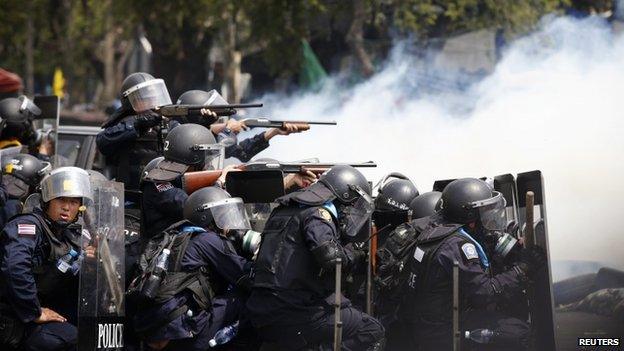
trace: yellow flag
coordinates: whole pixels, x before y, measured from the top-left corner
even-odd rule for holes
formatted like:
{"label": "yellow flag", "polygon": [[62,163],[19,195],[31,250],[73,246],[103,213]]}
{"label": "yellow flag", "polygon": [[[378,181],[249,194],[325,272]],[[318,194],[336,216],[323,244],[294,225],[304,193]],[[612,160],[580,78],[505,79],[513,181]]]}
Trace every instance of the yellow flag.
{"label": "yellow flag", "polygon": [[65,79],[64,79],[62,70],[61,69],[57,67],[54,72],[53,81],[53,94],[57,96],[62,99],[64,96]]}

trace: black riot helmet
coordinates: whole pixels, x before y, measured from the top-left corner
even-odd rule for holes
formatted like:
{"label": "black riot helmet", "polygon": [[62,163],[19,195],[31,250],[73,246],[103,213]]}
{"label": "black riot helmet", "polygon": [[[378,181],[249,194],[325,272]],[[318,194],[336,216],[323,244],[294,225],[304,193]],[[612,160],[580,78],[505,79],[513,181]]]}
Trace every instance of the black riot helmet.
{"label": "black riot helmet", "polygon": [[151,74],[140,72],[130,74],[125,78],[122,84],[121,90],[122,106],[125,98],[131,105],[134,111],[139,112],[143,112],[154,108],[171,104],[171,100],[166,86],[163,80],[154,78]]}
{"label": "black riot helmet", "polygon": [[390,173],[383,178],[377,185],[378,189],[378,194],[375,200],[375,210],[382,211],[395,211],[400,210],[404,211],[408,210],[409,204],[419,193],[414,183],[401,173]]}
{"label": "black riot helmet", "polygon": [[461,178],[453,181],[446,186],[442,193],[440,204],[442,214],[445,219],[457,223],[466,224],[479,221],[484,228],[488,230],[502,230],[507,226],[505,215],[505,200],[500,192],[493,191],[486,182],[475,178]]}
{"label": "black riot helmet", "polygon": [[218,187],[205,187],[195,192],[189,196],[185,202],[183,212],[184,218],[196,225],[206,228],[219,229],[224,232],[238,230],[249,230],[251,227],[241,198],[233,198],[224,190]]}
{"label": "black riot helmet", "polygon": [[341,203],[348,204],[353,202],[365,194],[370,198],[370,186],[364,175],[355,168],[348,165],[336,165],[330,169],[320,177],[319,182],[326,186],[336,197]]}
{"label": "black riot helmet", "polygon": [[32,155],[26,154],[17,154],[3,161],[3,172],[4,176],[2,180],[10,196],[14,198],[21,198],[27,195],[34,190],[46,173],[51,170],[50,163],[42,161]]}
{"label": "black riot helmet", "polygon": [[370,186],[363,174],[353,167],[348,165],[336,165],[321,176],[318,182],[326,187],[337,198],[333,201],[338,210],[338,219],[340,232],[350,238],[357,236],[363,225],[369,220],[373,210],[373,200],[370,195],[371,191]]}
{"label": "black riot helmet", "polygon": [[172,129],[168,134],[164,143],[164,155],[165,161],[170,161],[188,166],[195,166],[196,169],[201,169],[210,164],[222,155],[222,146],[217,143],[215,138],[211,131],[202,125],[189,123],[180,125]]}
{"label": "black riot helmet", "polygon": [[431,191],[419,195],[413,199],[410,203],[409,207],[411,211],[411,219],[417,219],[433,215],[435,213],[439,210],[439,204],[442,193],[437,191]]}
{"label": "black riot helmet", "polygon": [[209,91],[197,90],[190,90],[183,93],[178,99],[176,103],[186,105],[226,105],[229,103],[215,90],[213,89]]}
{"label": "black riot helmet", "polygon": [[28,99],[24,97],[19,98],[8,98],[0,101],[0,118],[2,121],[0,124],[3,139],[16,138],[22,140],[34,131],[30,120],[39,113],[40,115],[40,110]]}

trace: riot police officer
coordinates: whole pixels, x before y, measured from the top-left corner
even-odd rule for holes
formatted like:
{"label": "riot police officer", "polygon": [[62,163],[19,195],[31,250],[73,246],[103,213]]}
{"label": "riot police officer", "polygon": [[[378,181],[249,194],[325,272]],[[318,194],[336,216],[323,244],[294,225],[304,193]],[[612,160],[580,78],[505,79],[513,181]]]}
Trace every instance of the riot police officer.
{"label": "riot police officer", "polygon": [[[277,343],[290,350],[331,344],[334,319],[333,305],[335,296],[334,275],[335,259],[340,258],[346,267],[353,268],[364,260],[365,254],[350,245],[344,246],[341,241],[354,237],[368,220],[373,209],[373,201],[369,194],[370,188],[364,176],[354,168],[346,165],[334,166],[314,184],[303,190],[291,193],[278,199],[280,206],[273,211],[264,229],[254,268],[254,285],[247,305],[252,323],[261,337],[267,341]],[[341,312],[343,349],[348,350],[364,350],[379,347],[384,334],[383,328],[378,321],[351,306],[350,302],[342,296]]]}
{"label": "riot police officer", "polygon": [[223,147],[217,143],[212,133],[206,128],[200,125],[190,123],[181,125],[170,131],[164,142],[164,159],[153,169],[147,173],[141,187],[142,193],[142,213],[146,239],[160,232],[172,224],[182,219],[184,203],[188,196],[183,188],[183,174],[188,171],[199,171],[205,169],[216,169],[223,157]]}
{"label": "riot police officer", "polygon": [[[102,127],[105,128],[96,136],[96,143],[99,151],[106,156],[112,172],[111,178],[124,183],[126,189],[137,190],[139,186],[140,173],[148,162],[159,155],[162,151],[159,145],[161,116],[151,110],[157,107],[171,104],[171,100],[163,79],[156,79],[148,73],[139,72],[131,74],[123,81],[121,89],[121,106]],[[167,127],[172,130],[178,123],[172,120]]]}
{"label": "riot police officer", "polygon": [[[453,262],[458,262],[459,270],[460,313],[461,330],[488,328],[496,332],[493,342],[495,348],[513,349],[522,347],[522,342],[526,339],[528,327],[523,321],[507,318],[495,309],[497,302],[509,293],[515,293],[522,289],[523,284],[544,262],[544,256],[537,251],[527,251],[522,260],[506,271],[492,274],[490,270],[490,258],[483,248],[485,236],[492,231],[503,230],[507,224],[505,216],[505,200],[499,192],[494,191],[482,180],[471,178],[454,180],[444,188],[440,202],[440,213],[427,218],[416,229],[419,233],[409,257],[406,292],[400,309],[402,322],[409,331],[412,350],[451,350],[453,337],[452,328],[452,278]],[[498,332],[503,324],[512,326],[513,332],[503,335]],[[489,345],[480,345],[480,349],[487,349]]]}
{"label": "riot police officer", "polygon": [[[17,216],[6,225],[0,238],[0,275],[2,279],[2,300],[5,312],[9,310],[13,328],[0,332],[5,343],[15,347],[19,346],[26,350],[67,350],[74,349],[77,342],[77,328],[76,330],[78,283],[77,274],[80,268],[79,256],[83,254],[79,240],[82,232],[71,225],[77,221],[80,213],[92,198],[88,175],[84,170],[73,167],[63,167],[53,171],[41,181],[41,208],[37,208],[31,213]],[[84,252],[89,256],[93,256],[93,248],[87,248]]]}
{"label": "riot police officer", "polygon": [[[142,282],[136,281],[133,286],[143,299],[134,318],[135,326],[152,349],[183,350],[205,350],[209,348],[209,342],[219,329],[239,321],[239,330],[244,327],[241,314],[244,305],[241,290],[250,289],[249,273],[250,263],[236,252],[228,237],[249,229],[250,225],[241,198],[233,198],[225,191],[216,187],[207,187],[194,192],[184,204],[184,220],[177,222],[150,240],[141,259],[141,266],[144,271],[150,267],[147,259],[151,257],[155,260],[163,255],[164,250],[168,250],[167,280],[151,284],[149,278]],[[158,252],[163,246],[168,248]],[[153,271],[149,275],[158,274]]]}
{"label": "riot police officer", "polygon": [[386,175],[378,184],[378,194],[375,200],[375,210],[373,213],[373,220],[378,231],[377,236],[378,245],[382,246],[386,239],[389,233],[393,231],[397,226],[407,221],[408,217],[409,204],[419,193],[414,184],[405,176],[397,172]]}
{"label": "riot police officer", "polygon": [[409,204],[411,222],[401,224],[388,234],[387,239],[381,247],[376,252],[378,265],[375,280],[375,310],[377,316],[386,329],[387,346],[388,350],[397,350],[410,349],[406,341],[410,332],[398,320],[398,312],[400,307],[406,275],[403,271],[406,265],[418,234],[428,222],[428,217],[436,213],[439,209],[438,204],[442,193],[435,191],[419,194]]}
{"label": "riot police officer", "polygon": [[44,161],[49,161],[50,154],[49,145],[42,143],[50,141],[48,140],[39,141],[32,122],[35,117],[41,114],[41,110],[29,99],[25,95],[18,98],[7,98],[0,101],[0,149],[17,146],[28,146],[29,152]]}
{"label": "riot police officer", "polygon": [[[286,123],[284,128],[280,129],[276,128],[271,128],[248,139],[238,142],[237,135],[243,130],[248,129],[244,122],[231,118],[225,123],[212,123],[216,120],[208,118],[200,113],[200,114],[189,116],[190,122],[209,126],[211,130],[216,136],[219,142],[226,139],[232,140],[225,149],[225,158],[233,157],[243,162],[246,162],[269,146],[269,140],[278,135],[288,135],[292,133],[298,133],[303,131],[309,129],[309,125],[299,123],[299,124]],[[227,105],[227,102],[214,89],[208,92],[200,90],[190,90],[182,94],[177,101],[177,104],[196,105]]]}
{"label": "riot police officer", "polygon": [[3,164],[3,173],[2,182],[7,190],[8,198],[4,206],[0,212],[0,227],[3,227],[10,218],[22,212],[23,208],[23,203],[28,195],[34,192],[42,178],[51,168],[50,164],[28,154],[18,154],[6,160],[2,160]]}

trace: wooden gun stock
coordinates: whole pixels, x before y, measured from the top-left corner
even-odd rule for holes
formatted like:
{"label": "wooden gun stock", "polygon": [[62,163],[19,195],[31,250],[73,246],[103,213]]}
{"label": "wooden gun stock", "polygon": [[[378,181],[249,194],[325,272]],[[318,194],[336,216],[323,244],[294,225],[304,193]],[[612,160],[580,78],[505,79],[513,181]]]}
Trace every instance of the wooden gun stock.
{"label": "wooden gun stock", "polygon": [[223,170],[208,170],[204,171],[190,172],[185,173],[183,177],[184,183],[184,188],[185,192],[189,195],[198,190],[204,187],[210,186],[214,185],[222,174]]}

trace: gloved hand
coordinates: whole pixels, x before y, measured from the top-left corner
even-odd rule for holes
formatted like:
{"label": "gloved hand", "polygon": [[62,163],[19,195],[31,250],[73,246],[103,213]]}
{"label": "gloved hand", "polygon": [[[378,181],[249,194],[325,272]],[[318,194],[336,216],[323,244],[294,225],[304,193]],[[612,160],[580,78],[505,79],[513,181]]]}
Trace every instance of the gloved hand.
{"label": "gloved hand", "polygon": [[547,258],[545,253],[543,249],[536,246],[529,249],[524,248],[521,252],[520,257],[520,261],[518,266],[527,276],[531,276],[544,267],[547,263]]}
{"label": "gloved hand", "polygon": [[135,129],[141,132],[144,132],[157,125],[161,122],[162,118],[161,116],[151,111],[147,111],[136,116],[134,124]]}
{"label": "gloved hand", "polygon": [[359,247],[359,246],[353,243],[349,243],[344,246],[344,247],[350,254],[348,255],[352,258],[353,266],[353,267],[357,267],[362,264],[365,263],[367,258],[368,254],[366,247],[366,246]]}

